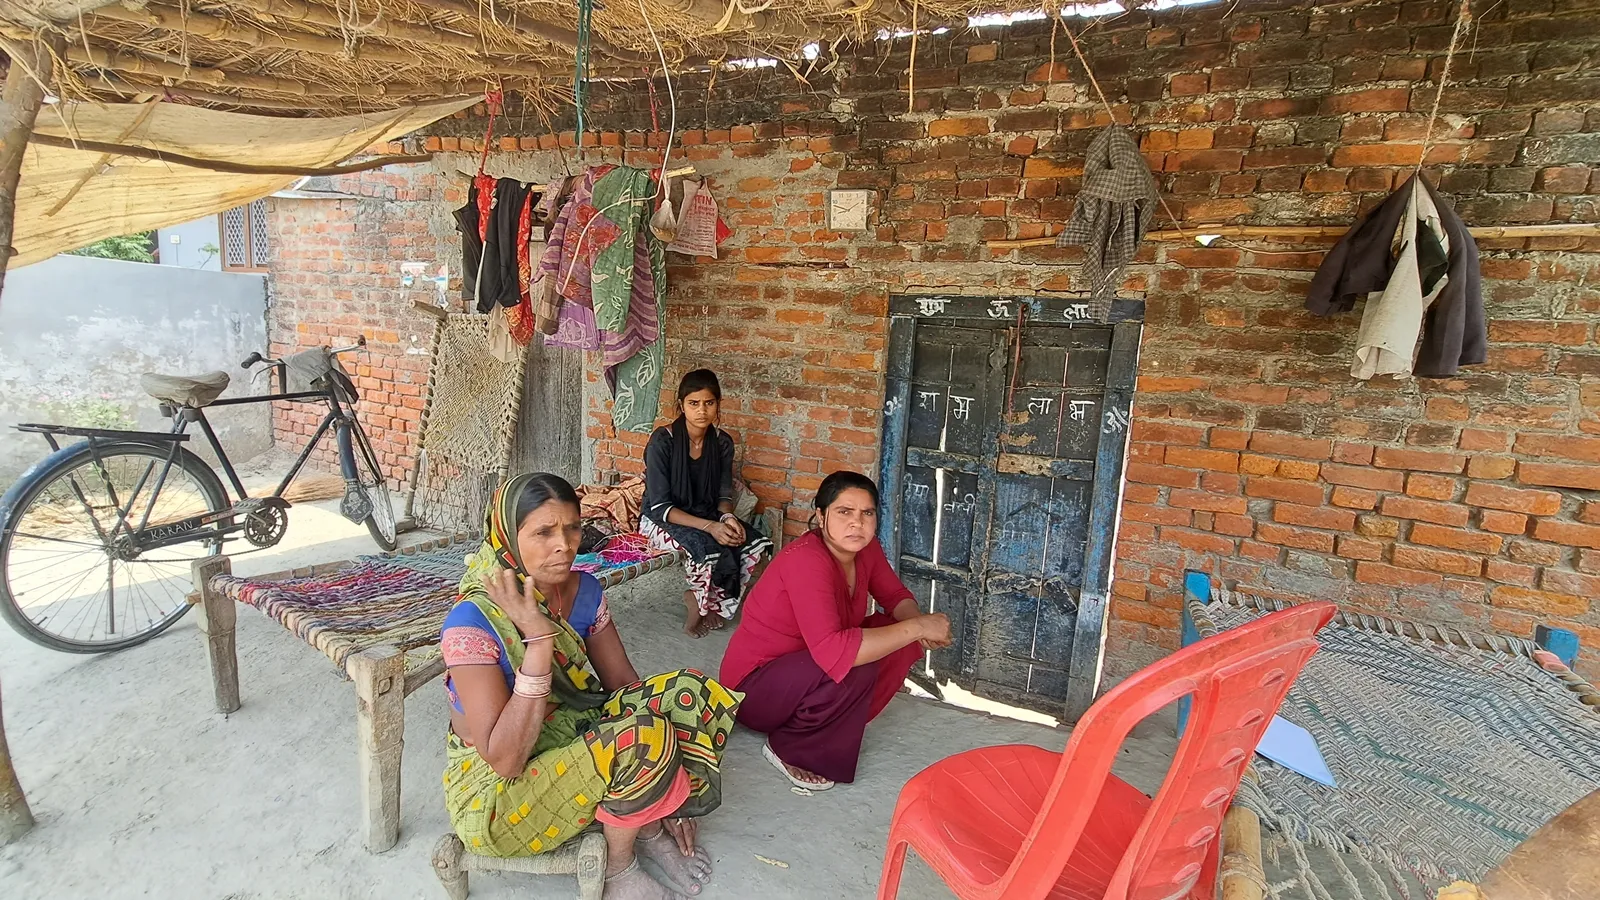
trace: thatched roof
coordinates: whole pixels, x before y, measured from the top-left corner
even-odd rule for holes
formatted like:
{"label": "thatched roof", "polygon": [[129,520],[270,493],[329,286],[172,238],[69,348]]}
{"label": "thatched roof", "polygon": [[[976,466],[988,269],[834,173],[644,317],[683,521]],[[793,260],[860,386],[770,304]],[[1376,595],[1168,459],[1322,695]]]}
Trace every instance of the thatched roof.
{"label": "thatched roof", "polygon": [[[351,111],[482,90],[496,84],[555,105],[570,91],[577,40],[577,0],[136,0],[109,4],[102,0],[0,0],[0,33],[14,41],[45,27],[66,33],[66,72],[59,90],[70,96],[124,99],[138,93],[166,94],[201,104],[253,111],[282,110]],[[761,55],[797,60],[805,44],[848,38],[870,39],[883,29],[963,22],[968,14],[1001,10],[1008,4],[967,0],[608,0],[593,11],[589,68],[594,77],[638,77],[661,67],[652,27],[670,66],[679,70]]]}

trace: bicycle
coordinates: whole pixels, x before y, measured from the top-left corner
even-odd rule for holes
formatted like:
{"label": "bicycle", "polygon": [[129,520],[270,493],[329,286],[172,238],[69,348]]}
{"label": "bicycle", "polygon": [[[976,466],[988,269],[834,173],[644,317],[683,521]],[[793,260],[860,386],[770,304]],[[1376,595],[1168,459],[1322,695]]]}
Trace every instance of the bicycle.
{"label": "bicycle", "polygon": [[[359,395],[336,357],[365,348],[365,337],[349,348],[320,347],[277,360],[252,352],[240,368],[267,363],[268,393],[220,400],[231,379],[223,370],[196,377],[145,374],[140,383],[173,422],[170,432],[130,431],[31,423],[14,426],[21,432],[42,434],[52,452],[33,466],[0,499],[0,616],[32,642],[64,652],[93,653],[119,650],[149,641],[189,612],[190,562],[222,553],[223,542],[241,537],[259,550],[275,546],[287,531],[289,502],[282,496],[330,429],[334,431],[345,491],[339,510],[354,523],[365,523],[372,538],[384,551],[396,548],[398,526],[375,452],[353,413]],[[328,412],[290,470],[269,496],[250,497],[205,415],[206,408],[276,402],[326,403]],[[189,425],[198,424],[239,499],[232,501],[212,466],[187,447]],[[310,390],[290,390],[290,370],[306,382]],[[200,556],[185,556],[178,548],[198,544]],[[63,447],[58,437],[82,439]],[[272,392],[271,375],[277,375],[278,392]]]}

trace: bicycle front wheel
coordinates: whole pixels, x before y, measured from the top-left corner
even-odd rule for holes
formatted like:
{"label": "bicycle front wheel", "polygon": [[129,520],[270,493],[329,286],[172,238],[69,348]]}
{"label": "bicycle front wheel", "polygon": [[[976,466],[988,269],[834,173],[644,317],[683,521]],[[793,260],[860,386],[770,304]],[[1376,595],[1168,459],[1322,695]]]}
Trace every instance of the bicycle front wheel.
{"label": "bicycle front wheel", "polygon": [[226,493],[213,471],[194,454],[181,448],[169,463],[169,447],[134,443],[103,444],[93,450],[85,443],[62,449],[26,473],[0,501],[0,617],[33,642],[64,652],[91,653],[119,650],[145,642],[173,624],[189,610],[192,559],[221,553],[221,539],[176,545],[143,552],[134,551],[126,537],[130,526],[188,528],[187,520],[227,508]]}
{"label": "bicycle front wheel", "polygon": [[364,521],[373,540],[386,552],[397,548],[397,522],[387,487],[376,455],[359,423],[352,417],[348,428],[339,430],[339,445],[343,475],[362,495],[369,509]]}

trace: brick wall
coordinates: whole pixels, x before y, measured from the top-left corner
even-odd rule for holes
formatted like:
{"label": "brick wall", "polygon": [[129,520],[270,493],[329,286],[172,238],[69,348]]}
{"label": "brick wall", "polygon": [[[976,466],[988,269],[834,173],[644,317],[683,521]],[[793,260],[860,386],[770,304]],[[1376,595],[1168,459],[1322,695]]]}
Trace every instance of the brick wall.
{"label": "brick wall", "polygon": [[[402,287],[400,263],[406,259],[428,261],[430,276],[441,251],[435,233],[449,227],[431,221],[445,194],[443,179],[429,172],[401,170],[393,173],[371,172],[339,179],[338,186],[350,199],[275,198],[269,203],[270,281],[269,321],[270,355],[279,358],[313,346],[349,346],[359,334],[368,338],[367,352],[340,357],[361,393],[358,416],[392,485],[408,484],[426,385],[431,320],[412,310],[412,298],[432,300],[432,283],[423,277],[410,289]],[[325,406],[274,404],[274,429],[277,446],[299,452],[327,413]],[[336,445],[331,435],[323,438],[311,462],[318,467],[337,472]]]}
{"label": "brick wall", "polygon": [[[1107,661],[1122,674],[1176,647],[1181,571],[1199,567],[1256,592],[1329,598],[1356,608],[1526,635],[1542,620],[1577,628],[1588,648],[1579,668],[1599,675],[1600,589],[1600,290],[1600,240],[1480,240],[1491,336],[1490,362],[1448,381],[1354,383],[1348,376],[1358,315],[1316,320],[1300,308],[1326,243],[1145,244],[1123,287],[1147,303]],[[1063,41],[1038,22],[922,37],[908,113],[908,41],[877,44],[800,84],[773,69],[680,78],[679,153],[710,178],[735,233],[719,261],[675,262],[670,271],[667,386],[686,368],[708,365],[724,376],[728,424],[742,442],[744,476],[767,501],[788,503],[794,531],[821,476],[844,465],[874,472],[885,361],[886,305],[890,293],[1052,294],[1077,287],[1079,249],[989,250],[983,240],[1055,234],[1070,212],[1087,144],[1108,118]],[[1265,1],[1128,14],[1100,22],[1082,42],[1118,115],[1131,112],[1172,213],[1184,223],[1348,224],[1406,177],[1416,160],[1450,30],[1447,2],[1316,5]],[[1471,226],[1600,220],[1600,61],[1600,2],[1503,2],[1484,11],[1454,64],[1427,170]],[[648,90],[597,87],[588,159],[652,164],[667,136],[652,130]],[[432,127],[423,142],[441,153],[428,173],[436,209],[427,243],[456,254],[437,218],[464,179],[439,174],[474,168],[485,121],[474,113]],[[536,117],[513,111],[490,167],[547,178],[574,157],[573,135],[531,126]],[[823,200],[833,187],[877,190],[874,228],[865,235],[828,233]],[[643,436],[614,433],[597,392],[589,430],[599,468],[637,471]]]}

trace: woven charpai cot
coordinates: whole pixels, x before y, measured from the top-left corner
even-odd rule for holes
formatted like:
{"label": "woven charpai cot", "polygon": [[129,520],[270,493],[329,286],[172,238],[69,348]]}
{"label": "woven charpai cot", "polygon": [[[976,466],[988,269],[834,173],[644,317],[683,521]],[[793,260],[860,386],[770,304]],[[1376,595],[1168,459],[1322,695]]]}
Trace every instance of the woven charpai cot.
{"label": "woven charpai cot", "polygon": [[[406,653],[408,671],[437,659],[442,620],[457,600],[457,586],[466,569],[465,558],[479,547],[476,539],[451,541],[412,551],[362,557],[340,567],[287,578],[243,578],[225,575],[214,578],[210,584],[226,596],[257,609],[333,660],[342,669],[350,655],[381,645],[394,646]],[[681,561],[681,554],[667,553],[615,564],[605,564],[593,573],[607,589]]]}
{"label": "woven charpai cot", "polygon": [[[1474,634],[1369,615],[1342,614],[1318,635],[1322,647],[1299,677],[1279,713],[1313,734],[1339,786],[1330,789],[1258,756],[1238,796],[1292,853],[1293,880],[1268,886],[1274,896],[1389,898],[1414,895],[1407,885],[1438,886],[1456,878],[1478,879],[1539,827],[1600,784],[1600,693],[1531,642],[1506,636]],[[1282,607],[1279,601],[1222,591],[1208,603],[1190,602],[1188,610],[1202,638]],[[1311,866],[1306,848],[1321,848],[1332,866]]]}

